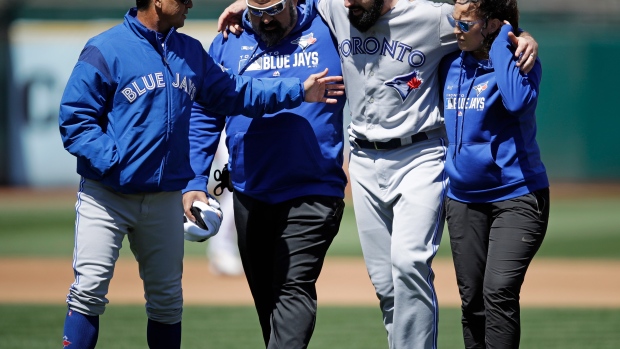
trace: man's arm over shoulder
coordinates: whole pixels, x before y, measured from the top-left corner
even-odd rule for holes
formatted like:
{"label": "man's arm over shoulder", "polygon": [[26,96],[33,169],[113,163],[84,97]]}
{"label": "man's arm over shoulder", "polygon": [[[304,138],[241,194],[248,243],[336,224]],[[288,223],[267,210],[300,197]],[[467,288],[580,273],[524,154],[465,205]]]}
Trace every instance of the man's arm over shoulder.
{"label": "man's arm over shoulder", "polygon": [[441,3],[439,4],[441,11],[439,22],[440,23],[439,28],[440,42],[444,45],[449,45],[453,51],[458,49],[456,42],[456,36],[454,33],[454,29],[447,18],[452,15],[454,7],[453,5],[445,3]]}
{"label": "man's arm over shoulder", "polygon": [[499,90],[502,96],[503,103],[507,110],[517,115],[527,112],[536,108],[542,72],[540,61],[533,58],[534,66],[527,74],[520,71],[517,65],[517,58],[512,54],[515,50],[509,36],[511,29],[511,25],[503,25],[498,36],[493,43],[489,55],[492,60]]}

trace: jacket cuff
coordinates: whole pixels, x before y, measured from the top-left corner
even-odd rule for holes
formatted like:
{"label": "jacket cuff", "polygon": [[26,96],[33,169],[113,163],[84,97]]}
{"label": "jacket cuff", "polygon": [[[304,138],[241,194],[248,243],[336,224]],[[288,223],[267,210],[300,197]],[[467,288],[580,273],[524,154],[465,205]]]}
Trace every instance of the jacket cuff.
{"label": "jacket cuff", "polygon": [[208,176],[198,176],[193,179],[189,181],[186,187],[182,192],[184,195],[186,192],[193,191],[202,191],[206,193],[208,192],[207,186],[208,180]]}
{"label": "jacket cuff", "polygon": [[303,80],[302,82],[300,78],[300,89],[301,102],[303,103],[305,100],[305,91],[304,82]]}

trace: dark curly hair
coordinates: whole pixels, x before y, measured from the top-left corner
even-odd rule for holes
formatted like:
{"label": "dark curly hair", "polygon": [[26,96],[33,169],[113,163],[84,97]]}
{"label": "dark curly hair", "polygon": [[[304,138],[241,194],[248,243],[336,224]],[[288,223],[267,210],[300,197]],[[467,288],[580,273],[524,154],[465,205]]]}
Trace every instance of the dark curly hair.
{"label": "dark curly hair", "polygon": [[136,6],[138,10],[141,10],[147,8],[152,0],[136,0]]}
{"label": "dark curly hair", "polygon": [[[508,21],[512,26],[513,32],[516,36],[520,36],[519,25],[519,12],[517,2],[517,0],[456,0],[453,2],[460,4],[465,4],[470,3],[474,4],[473,12],[478,18],[486,20],[485,21],[484,27],[486,27],[489,19],[498,19],[503,23],[504,20]],[[498,31],[491,33],[484,38],[484,50],[489,53],[491,45],[499,33],[499,29]]]}

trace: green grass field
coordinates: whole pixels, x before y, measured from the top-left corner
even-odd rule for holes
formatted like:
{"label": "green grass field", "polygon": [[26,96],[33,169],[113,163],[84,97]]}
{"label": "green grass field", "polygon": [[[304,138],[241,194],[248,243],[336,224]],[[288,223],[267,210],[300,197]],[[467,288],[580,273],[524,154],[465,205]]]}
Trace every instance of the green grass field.
{"label": "green grass field", "polygon": [[[524,309],[522,315],[523,323],[521,349],[616,349],[620,341],[620,312],[612,310]],[[253,349],[262,347],[262,339],[253,307],[219,307],[191,306],[184,311],[182,348],[239,349]],[[319,307],[317,324],[310,347],[314,349],[372,349],[387,348],[385,333],[380,323],[381,315],[377,308]],[[59,348],[62,335],[62,324],[64,320],[64,306],[0,305],[0,348]],[[146,321],[143,306],[118,306],[111,305],[101,320],[98,349],[133,349],[146,347],[145,335]],[[439,348],[463,348],[459,322],[459,310],[454,308],[442,308],[440,312]]]}
{"label": "green grass field", "polygon": [[[620,198],[609,199],[567,200],[552,203],[551,221],[547,237],[537,258],[620,259]],[[523,313],[522,348],[566,349],[592,349],[620,348],[620,309],[554,309],[524,308]],[[33,257],[70,258],[73,244],[73,203],[60,202],[52,207],[37,207],[29,210],[3,202],[0,207],[0,257]],[[257,317],[252,307],[189,306],[184,311],[183,348],[218,348],[226,349],[262,347]],[[387,348],[384,329],[381,324],[381,315],[377,307],[319,307],[317,326],[310,347],[314,349],[374,349]],[[64,305],[60,299],[58,305],[0,304],[0,348],[50,348],[59,347],[64,317]],[[101,334],[98,348],[145,348],[145,314],[142,306],[110,305],[101,322]],[[348,205],[341,229],[329,252],[330,256],[361,256],[351,205]],[[462,348],[459,310],[455,308],[442,308],[440,314],[440,328],[439,349]],[[187,243],[187,256],[204,256],[205,244]],[[446,232],[438,258],[449,258],[449,246]],[[0,287],[20,287],[10,284],[10,280],[0,280]]]}
{"label": "green grass field", "polygon": [[[620,259],[620,198],[569,200],[551,202],[550,224],[546,238],[537,257],[616,259]],[[13,256],[68,257],[72,255],[74,214],[73,203],[62,202],[52,207],[38,207],[32,210],[27,210],[22,207],[14,207],[4,204],[0,208],[0,257]],[[362,256],[356,230],[352,204],[347,204],[341,228],[329,251],[329,256]],[[204,255],[205,244],[195,243],[186,243],[186,255],[191,256]],[[438,253],[439,258],[450,256],[447,230]],[[130,253],[127,248],[123,253]]]}

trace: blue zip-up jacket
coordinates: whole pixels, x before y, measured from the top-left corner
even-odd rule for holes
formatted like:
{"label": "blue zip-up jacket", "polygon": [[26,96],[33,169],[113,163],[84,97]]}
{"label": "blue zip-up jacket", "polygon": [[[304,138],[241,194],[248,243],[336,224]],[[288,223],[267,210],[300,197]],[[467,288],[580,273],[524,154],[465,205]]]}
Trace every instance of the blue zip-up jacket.
{"label": "blue zip-up jacket", "polygon": [[95,180],[121,193],[132,193],[182,190],[195,175],[189,163],[189,120],[194,100],[219,113],[226,114],[242,113],[255,117],[287,107],[297,107],[304,99],[303,82],[299,79],[278,79],[256,80],[231,75],[221,69],[205,51],[198,41],[173,29],[165,36],[143,26],[136,17],[137,11],[134,7],[125,15],[124,22],[89,40],[83,50],[69,79],[61,101],[59,120],[60,132],[65,149],[77,157],[77,172],[83,177]]}
{"label": "blue zip-up jacket", "polygon": [[445,123],[449,141],[449,147],[446,168],[450,180],[448,197],[462,202],[476,203],[501,201],[524,195],[549,186],[546,170],[541,160],[539,148],[536,139],[536,109],[542,72],[540,61],[536,61],[534,68],[526,75],[519,71],[508,36],[511,26],[504,25],[492,45],[488,60],[478,61],[468,52],[456,53],[448,56],[442,61],[441,77],[444,84],[443,93]]}
{"label": "blue zip-up jacket", "polygon": [[[229,151],[229,167],[234,190],[262,201],[273,204],[308,195],[323,195],[343,198],[347,180],[343,168],[343,107],[346,99],[338,96],[339,103],[332,105],[321,103],[302,103],[300,107],[266,115],[260,119],[254,119],[235,113],[228,114],[226,121],[227,147]],[[256,77],[305,77],[329,67],[329,75],[341,75],[340,61],[333,39],[327,26],[318,14],[314,4],[304,4],[300,1],[297,8],[298,21],[287,37],[271,47],[266,47],[252,28],[245,12],[243,19],[244,32],[239,36],[229,35],[227,42],[220,34],[213,42],[209,52],[217,62],[233,73]],[[207,191],[208,174],[224,123],[214,115],[197,108],[192,117],[190,135],[192,165],[198,176],[190,182],[185,191],[194,190]]]}

